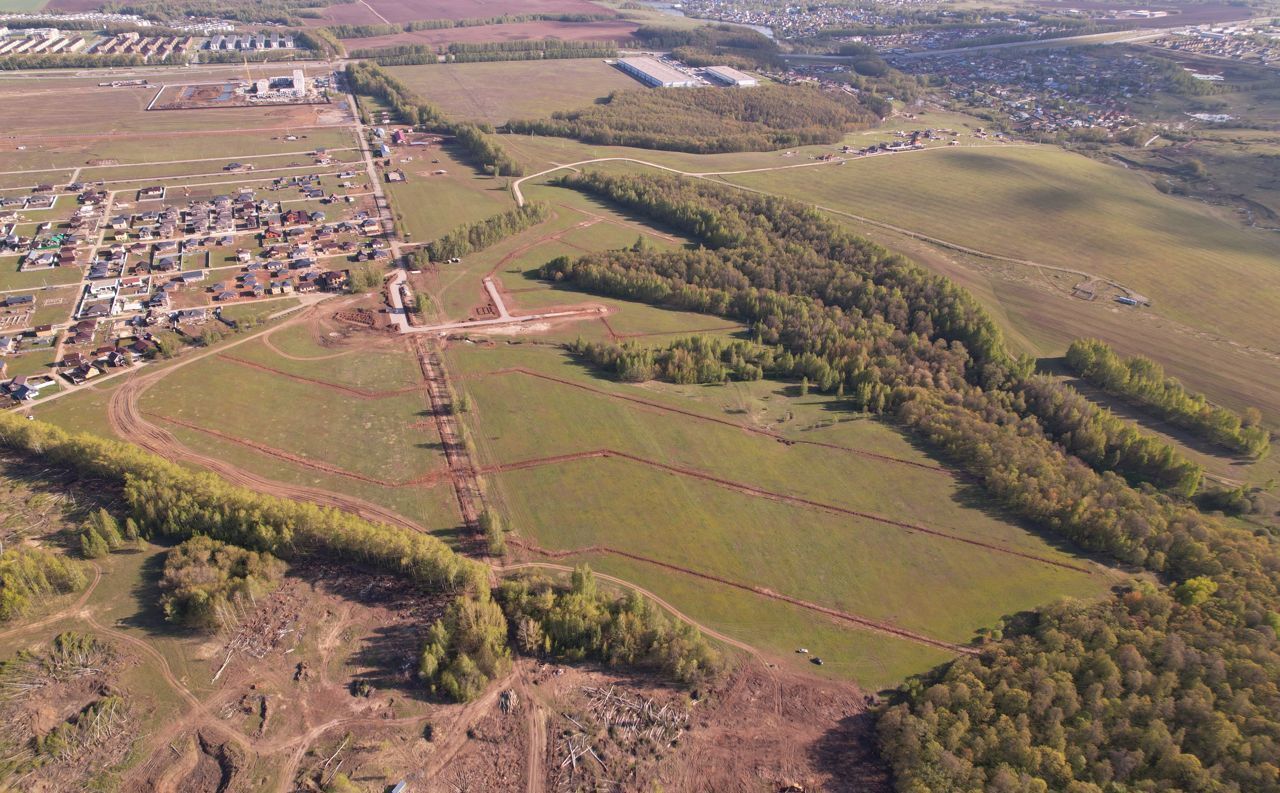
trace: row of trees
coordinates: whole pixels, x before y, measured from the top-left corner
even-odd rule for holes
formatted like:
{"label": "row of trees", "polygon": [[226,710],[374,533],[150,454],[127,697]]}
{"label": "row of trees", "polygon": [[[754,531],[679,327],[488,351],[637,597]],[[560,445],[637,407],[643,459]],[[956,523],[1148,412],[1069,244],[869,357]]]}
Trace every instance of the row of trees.
{"label": "row of trees", "polygon": [[160,59],[148,61],[142,56],[134,54],[104,55],[79,53],[63,54],[54,53],[0,57],[0,71],[35,69],[80,68],[108,68],[133,67],[147,65],[182,65],[186,63],[186,56],[173,55]]}
{"label": "row of trees", "polygon": [[1132,423],[1116,417],[1109,411],[1094,404],[1073,389],[1067,388],[1049,377],[1037,376],[1024,380],[1018,392],[1021,413],[1035,416],[1047,434],[1069,451],[1097,470],[1113,470],[1123,475],[1133,483],[1147,482],[1185,498],[1195,495],[1202,483],[1203,469],[1188,459],[1169,443],[1151,434],[1142,432]]}
{"label": "row of trees", "polygon": [[857,98],[842,92],[828,92],[815,87],[766,85],[747,91],[727,91],[716,88],[691,88],[676,90],[637,89],[612,92],[604,103],[579,110],[555,112],[550,119],[514,120],[506,125],[511,132],[576,138],[586,143],[705,153],[772,150],[801,145],[838,142],[848,130],[871,125],[878,117]]}
{"label": "row of trees", "polygon": [[487,218],[458,226],[440,238],[412,252],[417,265],[444,261],[484,249],[500,241],[546,220],[550,213],[549,205],[544,202],[529,202],[524,205]]}
{"label": "row of trees", "polygon": [[208,630],[224,627],[237,607],[245,607],[277,587],[284,572],[284,564],[269,553],[251,551],[204,536],[196,536],[167,551],[159,587],[162,593],[160,603],[168,621],[187,627]]}
{"label": "row of trees", "polygon": [[[217,17],[247,24],[261,24],[284,25],[298,27],[304,24],[305,19],[319,18],[321,9],[327,5],[337,5],[354,2],[356,0],[335,0],[331,2],[316,0],[222,0],[216,10]],[[183,21],[193,17],[207,17],[211,12],[209,5],[201,0],[124,0],[102,4],[103,11],[137,15],[156,22]]]}
{"label": "row of trees", "polygon": [[604,13],[595,14],[583,13],[537,13],[533,14],[509,14],[487,17],[455,19],[429,19],[398,23],[351,25],[347,24],[330,25],[327,29],[340,39],[379,37],[407,32],[475,27],[545,21],[571,23],[587,23],[616,19],[616,15]]}
{"label": "row of trees", "polygon": [[[905,687],[881,721],[882,744],[903,790],[1048,790],[1099,791],[1111,789],[1262,790],[1280,785],[1280,555],[1267,539],[1206,518],[1182,499],[1132,485],[1109,468],[1128,467],[1141,478],[1179,471],[1177,462],[1107,418],[1083,409],[1069,387],[1034,375],[1029,361],[1011,359],[989,317],[968,295],[787,202],[675,177],[586,174],[563,181],[698,237],[708,248],[669,252],[616,251],[550,263],[542,273],[591,291],[735,317],[751,323],[759,339],[826,373],[812,383],[828,391],[843,386],[854,405],[886,413],[969,473],[1003,508],[1087,549],[1154,571],[1168,586],[1138,585],[1098,603],[1053,605],[998,626],[980,656],[957,661]],[[1093,458],[1088,465],[1068,449]]]}
{"label": "row of trees", "polygon": [[[130,445],[83,433],[70,434],[57,427],[4,412],[0,416],[0,446],[44,458],[51,463],[118,486],[139,527],[155,535],[183,540],[200,535],[286,560],[313,557],[331,558],[403,576],[430,591],[457,594],[452,608],[465,616],[477,612],[491,614],[489,622],[460,617],[445,623],[443,664],[424,680],[433,687],[443,681],[439,676],[453,667],[455,677],[471,667],[458,660],[465,655],[475,664],[475,647],[488,646],[487,633],[494,614],[501,621],[501,610],[492,609],[487,567],[457,554],[435,536],[372,522],[339,510],[263,494],[231,484],[215,475],[191,471]],[[472,685],[444,688],[447,693],[472,691],[495,666],[489,665],[465,676]]]}
{"label": "row of trees", "polygon": [[372,59],[377,65],[385,66],[502,61],[585,58],[612,58],[617,56],[617,46],[612,42],[588,42],[548,39],[484,44],[450,44],[446,48],[427,45],[405,45],[387,48],[359,50],[352,53],[352,57]]}
{"label": "row of trees", "polygon": [[731,380],[752,381],[767,376],[787,376],[791,373],[782,371],[777,349],[741,340],[726,340],[713,337],[696,336],[674,341],[667,346],[658,348],[635,342],[620,344],[577,340],[567,346],[570,351],[595,365],[612,373],[624,382],[643,382],[656,379],[679,384],[700,384],[723,383]]}
{"label": "row of trees", "polygon": [[1134,356],[1123,360],[1104,342],[1094,339],[1083,339],[1072,342],[1065,359],[1069,367],[1087,381],[1109,393],[1135,403],[1159,416],[1208,440],[1249,456],[1260,457],[1269,450],[1270,432],[1262,425],[1260,412],[1252,408],[1242,416],[1224,408],[1210,404],[1204,395],[1189,392],[1177,379],[1167,376],[1159,364],[1143,356]]}
{"label": "row of trees", "polygon": [[347,65],[345,74],[349,85],[354,92],[376,98],[389,107],[401,122],[446,134],[452,134],[455,140],[480,167],[496,175],[522,175],[522,166],[508,155],[496,141],[490,128],[470,123],[450,123],[436,107],[422,101],[401,83],[375,64],[364,61],[354,61]]}
{"label": "row of trees", "polygon": [[695,627],[682,622],[672,623],[663,612],[633,590],[620,599],[600,590],[591,569],[583,564],[574,569],[569,587],[559,586],[543,575],[527,574],[502,582],[498,597],[509,623],[514,626],[517,649],[528,655],[549,655],[575,661],[589,658],[612,664],[640,665],[655,668],[685,684],[694,685],[715,674],[721,664],[718,657]]}

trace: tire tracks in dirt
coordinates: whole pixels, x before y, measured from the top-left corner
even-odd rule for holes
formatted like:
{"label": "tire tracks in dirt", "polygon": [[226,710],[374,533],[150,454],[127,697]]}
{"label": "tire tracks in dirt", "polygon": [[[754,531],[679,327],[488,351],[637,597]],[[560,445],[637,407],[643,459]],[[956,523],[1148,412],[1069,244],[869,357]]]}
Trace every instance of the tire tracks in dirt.
{"label": "tire tracks in dirt", "polygon": [[660,470],[674,475],[701,480],[745,495],[836,514],[860,518],[912,532],[916,532],[1080,573],[1092,575],[1093,571],[1088,568],[917,524],[897,520],[873,513],[843,507],[803,497],[776,492],[688,468],[678,466],[607,448],[545,457],[489,466],[479,469],[480,474],[489,474],[528,469],[589,459],[618,458]]}
{"label": "tire tracks in dirt", "polygon": [[911,467],[954,478],[963,478],[960,474],[942,467],[822,441],[790,438],[774,431],[759,427],[755,427],[623,394],[616,393],[522,367],[505,367],[489,371],[463,376],[470,379],[519,374],[556,383],[586,391],[601,396],[635,404],[658,411],[671,413],[740,430],[752,434],[770,438],[786,445],[803,445],[829,449],[884,462]]}
{"label": "tire tracks in dirt", "polygon": [[[560,551],[551,551],[517,538],[508,538],[508,544],[554,559],[591,553],[614,555],[741,590],[773,600],[783,602],[876,632],[954,653],[977,655],[977,649],[930,637],[898,626],[889,622],[853,614],[753,585],[746,584],[722,577],[605,546],[596,546]],[[667,602],[633,584],[614,578],[595,573],[597,577],[632,588],[654,600],[677,616],[710,635],[744,650],[750,646],[714,631],[682,614]],[[501,568],[510,569],[525,566],[545,566],[560,570],[573,571],[571,567],[538,563],[524,563]],[[751,647],[750,652],[759,653]]]}

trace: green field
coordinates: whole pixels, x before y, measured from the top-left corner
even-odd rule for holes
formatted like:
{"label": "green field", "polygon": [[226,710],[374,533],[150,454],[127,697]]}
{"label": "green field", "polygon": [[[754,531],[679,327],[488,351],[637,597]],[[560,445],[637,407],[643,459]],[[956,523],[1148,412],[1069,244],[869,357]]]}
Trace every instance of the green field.
{"label": "green field", "polygon": [[388,71],[422,98],[453,118],[488,122],[499,126],[511,119],[545,117],[556,111],[579,109],[614,91],[641,87],[638,82],[600,59],[497,62],[389,67]]}
{"label": "green field", "polygon": [[[506,187],[507,179],[496,179],[480,174],[458,159],[459,154],[455,149],[434,147],[412,149],[412,161],[405,162],[402,157],[396,165],[407,173],[408,181],[386,185],[400,225],[410,241],[425,242],[439,237],[459,225],[480,220],[511,208],[515,203]],[[436,170],[446,170],[446,175],[432,175]]]}
{"label": "green field", "polygon": [[[344,148],[354,145],[353,134],[346,128],[300,130],[294,133],[296,140],[285,140],[286,133],[270,130],[231,134],[202,132],[193,124],[193,132],[166,139],[158,146],[156,139],[140,136],[108,136],[89,140],[59,139],[33,141],[26,144],[26,149],[0,152],[0,163],[8,170],[21,170],[89,166],[96,162],[117,162],[117,167],[96,167],[102,178],[129,178],[132,164],[188,159],[225,158],[229,160],[262,155],[309,151],[319,147]],[[0,82],[0,97],[4,96],[6,87]],[[53,176],[41,175],[40,180],[49,181]]]}
{"label": "green field", "polygon": [[1274,347],[1280,340],[1280,325],[1258,320],[1280,309],[1280,292],[1257,288],[1272,273],[1280,244],[1261,233],[1244,230],[1214,210],[1155,191],[1145,177],[1049,146],[941,150],[858,161],[841,168],[783,171],[727,177],[732,183],[792,196],[988,252],[1087,271],[1114,279],[1151,299],[1156,312],[1180,322],[1247,343]]}
{"label": "green field", "polygon": [[[430,432],[412,427],[426,406],[422,392],[409,392],[364,399],[239,364],[221,357],[211,357],[173,372],[141,398],[141,409],[162,419],[170,418],[259,443],[310,460],[331,464],[345,471],[389,482],[397,482],[417,477],[440,466],[440,456],[429,449]],[[222,383],[216,394],[209,392],[208,383]]]}
{"label": "green field", "polygon": [[[448,360],[474,407],[465,415],[485,466],[605,449],[641,459],[614,456],[545,462],[490,474],[491,490],[515,531],[547,549],[562,551],[601,545],[885,621],[946,641],[964,642],[1003,615],[1060,596],[1092,597],[1107,590],[1109,576],[1054,567],[1049,561],[1090,567],[1017,526],[967,506],[968,492],[947,474],[868,455],[884,455],[923,465],[933,465],[891,428],[870,420],[838,422],[828,400],[793,397],[785,386],[767,382],[716,387],[629,386],[598,378],[551,347],[501,345],[494,349],[456,348]],[[679,599],[690,582],[723,590],[722,599],[754,612],[758,596],[652,565],[645,585],[685,610],[699,604]],[[895,675],[923,671],[919,646],[878,636],[880,660]],[[710,624],[731,634],[747,625],[753,637],[768,633],[723,603]],[[868,672],[868,660],[851,651],[847,667],[865,683],[880,686],[891,679]],[[820,440],[843,448],[783,443],[721,423],[761,428],[798,440]],[[613,555],[595,554],[592,561],[606,572],[627,575]],[[949,537],[919,533],[875,519],[879,516],[929,527]],[[523,374],[484,374],[514,366],[570,382],[566,384]],[[781,653],[793,639],[775,639],[760,646]],[[611,393],[644,400],[648,405],[609,398]],[[1037,557],[1032,559],[992,549],[987,545]],[[805,498],[836,509],[797,503]]]}

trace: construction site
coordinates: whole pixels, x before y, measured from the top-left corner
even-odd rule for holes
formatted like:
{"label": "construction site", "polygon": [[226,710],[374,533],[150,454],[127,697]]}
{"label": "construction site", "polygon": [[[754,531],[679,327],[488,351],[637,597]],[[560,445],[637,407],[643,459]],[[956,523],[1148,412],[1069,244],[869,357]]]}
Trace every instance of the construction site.
{"label": "construction site", "polygon": [[301,69],[295,69],[287,74],[258,78],[247,77],[224,82],[161,86],[146,109],[153,111],[234,108],[289,105],[313,105],[331,103],[332,75],[309,76]]}

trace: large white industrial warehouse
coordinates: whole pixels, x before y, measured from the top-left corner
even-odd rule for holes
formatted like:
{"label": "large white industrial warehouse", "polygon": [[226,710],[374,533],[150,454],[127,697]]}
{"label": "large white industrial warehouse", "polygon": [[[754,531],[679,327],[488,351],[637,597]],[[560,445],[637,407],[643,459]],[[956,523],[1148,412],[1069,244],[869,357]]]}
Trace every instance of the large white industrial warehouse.
{"label": "large white industrial warehouse", "polygon": [[653,87],[691,87],[696,86],[700,83],[696,78],[670,66],[650,57],[633,57],[620,59],[617,63],[622,70]]}
{"label": "large white industrial warehouse", "polygon": [[752,87],[759,85],[759,80],[753,76],[727,66],[713,66],[705,69],[704,73],[713,80],[727,86]]}

